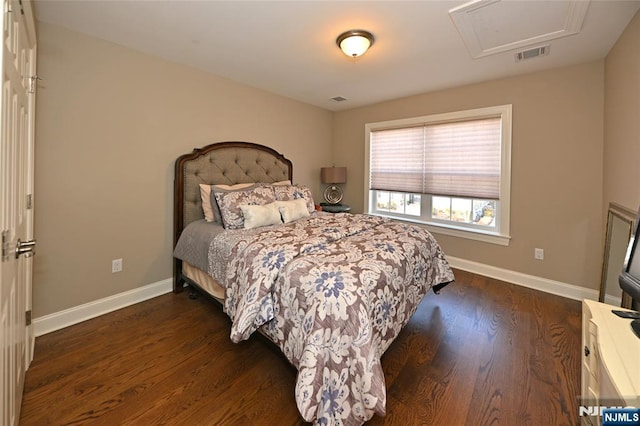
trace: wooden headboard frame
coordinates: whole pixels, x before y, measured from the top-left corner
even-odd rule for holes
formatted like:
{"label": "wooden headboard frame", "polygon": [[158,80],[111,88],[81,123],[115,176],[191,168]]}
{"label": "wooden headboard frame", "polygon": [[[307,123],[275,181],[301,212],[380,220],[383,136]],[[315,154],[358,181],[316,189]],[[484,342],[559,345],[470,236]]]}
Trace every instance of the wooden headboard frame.
{"label": "wooden headboard frame", "polygon": [[[178,157],[175,162],[174,189],[174,248],[183,230],[191,222],[204,218],[202,207],[199,184],[206,184],[210,185],[221,184],[231,185],[240,183],[275,182],[286,180],[292,181],[293,171],[292,162],[273,149],[265,146],[254,143],[235,141],[210,144],[202,148],[196,148],[190,153]],[[174,292],[178,293],[183,289],[182,262],[178,259],[174,259]]]}

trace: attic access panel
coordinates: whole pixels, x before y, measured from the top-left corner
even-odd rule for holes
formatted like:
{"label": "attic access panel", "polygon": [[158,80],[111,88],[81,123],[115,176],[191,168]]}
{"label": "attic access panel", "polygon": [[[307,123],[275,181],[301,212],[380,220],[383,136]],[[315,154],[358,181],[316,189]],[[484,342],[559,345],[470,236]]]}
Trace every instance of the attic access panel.
{"label": "attic access panel", "polygon": [[589,0],[531,1],[485,0],[475,0],[450,10],[449,15],[461,36],[472,58],[478,58],[516,49],[551,40],[576,34],[580,32],[589,4]]}

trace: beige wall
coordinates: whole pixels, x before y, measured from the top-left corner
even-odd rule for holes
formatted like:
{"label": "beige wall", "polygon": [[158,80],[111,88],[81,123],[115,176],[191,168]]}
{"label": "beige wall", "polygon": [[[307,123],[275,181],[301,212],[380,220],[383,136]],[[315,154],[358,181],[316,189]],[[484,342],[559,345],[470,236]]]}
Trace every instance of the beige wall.
{"label": "beige wall", "polygon": [[[39,24],[38,73],[45,79],[39,84],[36,127],[36,237],[38,241],[34,281],[34,316],[39,317],[171,277],[172,181],[174,159],[180,154],[215,141],[244,140],[270,145],[295,162],[294,180],[311,186],[317,199],[321,198],[318,168],[331,163],[348,166],[349,181],[345,186],[345,202],[362,212],[364,176],[364,123],[510,103],[513,104],[513,128],[511,245],[506,247],[440,235],[435,235],[449,255],[536,276],[596,289],[600,278],[604,214],[602,207],[613,201],[635,209],[640,203],[640,170],[636,162],[640,155],[640,14],[636,15],[604,61],[419,95],[335,114],[44,23]],[[111,275],[111,259],[124,257],[124,272]],[[546,258],[542,262],[533,260],[533,248],[544,248]]]}
{"label": "beige wall", "polygon": [[640,205],[640,41],[640,11],[635,16],[627,27],[606,58],[605,66],[604,177],[604,209],[612,201],[636,211]]}
{"label": "beige wall", "polygon": [[[285,154],[294,164],[294,181],[310,186],[316,197],[320,197],[319,167],[330,164],[332,114],[327,111],[245,86],[193,69],[171,63],[51,25],[40,23],[38,27],[39,43],[38,74],[45,79],[39,83],[36,127],[35,236],[38,241],[38,254],[35,258],[33,293],[34,316],[39,317],[169,278],[172,274],[172,196],[173,162],[177,156],[215,141],[244,140],[267,145]],[[111,259],[124,258],[124,272],[111,274]]]}
{"label": "beige wall", "polygon": [[[442,235],[435,235],[448,255],[523,273],[594,289],[599,287],[602,243],[602,218],[604,71],[604,61],[597,62],[424,94],[334,114],[333,141],[334,162],[348,167],[349,178],[345,188],[345,202],[362,212],[364,199],[364,127],[366,123],[505,104],[513,104],[511,223],[511,244],[507,247]],[[535,261],[533,255],[535,247],[545,249],[545,261]]]}

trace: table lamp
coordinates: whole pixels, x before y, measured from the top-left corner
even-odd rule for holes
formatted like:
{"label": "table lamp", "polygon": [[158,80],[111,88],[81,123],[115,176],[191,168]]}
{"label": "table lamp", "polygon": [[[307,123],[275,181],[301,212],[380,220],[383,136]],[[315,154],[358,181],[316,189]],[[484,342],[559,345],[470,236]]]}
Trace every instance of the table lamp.
{"label": "table lamp", "polygon": [[343,191],[341,187],[335,184],[341,184],[346,183],[347,173],[346,167],[321,167],[321,182],[324,184],[329,184],[323,194],[327,203],[335,205],[340,203],[343,198]]}

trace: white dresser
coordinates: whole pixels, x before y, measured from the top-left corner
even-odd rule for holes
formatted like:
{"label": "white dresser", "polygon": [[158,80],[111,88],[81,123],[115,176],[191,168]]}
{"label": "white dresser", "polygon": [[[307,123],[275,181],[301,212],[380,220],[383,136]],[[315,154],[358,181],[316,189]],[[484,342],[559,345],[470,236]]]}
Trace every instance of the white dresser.
{"label": "white dresser", "polygon": [[[581,402],[582,406],[627,406],[640,408],[640,338],[636,337],[630,326],[631,319],[621,318],[612,313],[612,309],[625,310],[614,306],[588,300],[584,300],[582,304],[582,378]],[[601,418],[598,414],[590,416],[581,416],[581,424],[592,425],[601,425]]]}

